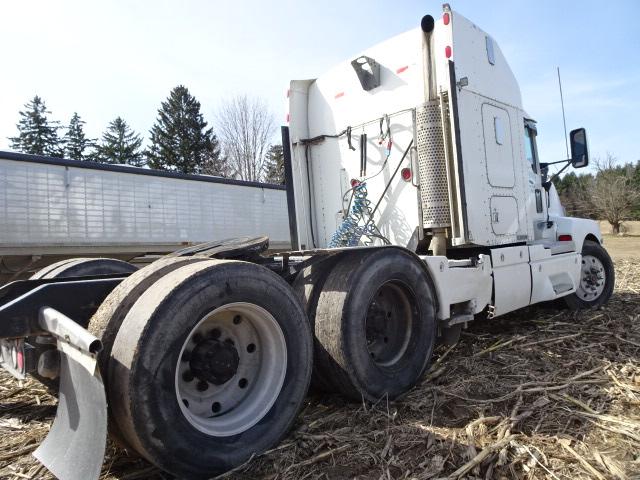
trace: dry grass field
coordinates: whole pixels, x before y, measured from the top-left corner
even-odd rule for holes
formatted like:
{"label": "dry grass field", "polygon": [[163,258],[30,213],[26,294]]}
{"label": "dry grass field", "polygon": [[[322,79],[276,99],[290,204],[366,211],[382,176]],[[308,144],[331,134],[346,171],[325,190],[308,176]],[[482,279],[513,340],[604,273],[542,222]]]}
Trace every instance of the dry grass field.
{"label": "dry grass field", "polygon": [[[394,402],[381,401],[375,405],[347,403],[338,396],[311,394],[292,432],[274,449],[231,472],[223,478],[296,479],[420,479],[443,478],[493,479],[514,478],[537,479],[640,479],[640,261],[638,250],[640,239],[607,237],[605,244],[616,260],[617,281],[614,296],[607,306],[598,311],[572,312],[549,306],[531,308],[490,321],[475,321],[452,348],[440,347],[421,384]],[[33,380],[20,385],[4,374],[0,375],[0,479],[53,478],[30,455],[47,432],[55,412],[55,399]],[[168,478],[146,463],[110,443],[101,478],[123,480]]]}

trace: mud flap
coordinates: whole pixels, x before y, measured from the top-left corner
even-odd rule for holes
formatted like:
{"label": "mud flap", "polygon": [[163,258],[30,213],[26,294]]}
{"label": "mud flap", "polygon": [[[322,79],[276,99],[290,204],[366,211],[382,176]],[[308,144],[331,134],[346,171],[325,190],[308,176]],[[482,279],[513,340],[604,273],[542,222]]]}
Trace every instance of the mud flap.
{"label": "mud flap", "polygon": [[107,402],[100,372],[96,368],[94,376],[83,366],[63,353],[60,353],[60,392],[56,417],[47,436],[33,455],[60,480],[88,480],[97,479],[100,475],[107,437]]}
{"label": "mud flap", "polygon": [[104,456],[107,436],[107,407],[105,390],[98,368],[89,368],[69,355],[61,351],[59,401],[55,419],[49,433],[40,446],[33,454],[44,465],[60,480],[91,480],[99,478]]}

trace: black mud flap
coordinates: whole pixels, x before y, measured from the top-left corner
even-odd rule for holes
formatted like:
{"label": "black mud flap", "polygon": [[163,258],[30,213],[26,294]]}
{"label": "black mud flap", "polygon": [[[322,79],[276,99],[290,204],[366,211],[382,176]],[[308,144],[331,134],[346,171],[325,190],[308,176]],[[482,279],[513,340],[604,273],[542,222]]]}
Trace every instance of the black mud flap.
{"label": "black mud flap", "polygon": [[40,446],[33,454],[44,465],[60,480],[91,480],[99,478],[104,456],[107,436],[107,409],[105,389],[98,368],[92,368],[61,352],[59,401],[55,419],[49,433]]}

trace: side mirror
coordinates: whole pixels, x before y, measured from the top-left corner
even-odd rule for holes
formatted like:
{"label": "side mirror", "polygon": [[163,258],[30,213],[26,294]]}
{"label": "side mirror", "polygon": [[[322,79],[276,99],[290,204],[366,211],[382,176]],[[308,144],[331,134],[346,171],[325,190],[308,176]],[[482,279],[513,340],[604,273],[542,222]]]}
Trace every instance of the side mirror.
{"label": "side mirror", "polygon": [[571,157],[571,163],[574,168],[579,168],[586,167],[589,162],[588,148],[587,141],[586,130],[582,128],[571,130],[570,135]]}

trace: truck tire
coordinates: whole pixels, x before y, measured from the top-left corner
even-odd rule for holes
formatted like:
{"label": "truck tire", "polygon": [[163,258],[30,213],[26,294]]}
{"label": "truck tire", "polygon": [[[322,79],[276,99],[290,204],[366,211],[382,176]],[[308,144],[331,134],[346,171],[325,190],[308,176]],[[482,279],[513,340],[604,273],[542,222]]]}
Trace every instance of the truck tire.
{"label": "truck tire", "polygon": [[207,260],[206,258],[190,257],[164,257],[138,270],[122,281],[105,299],[91,319],[87,328],[90,333],[101,339],[103,345],[103,349],[99,356],[98,361],[104,382],[108,379],[107,368],[112,346],[118,331],[125,317],[129,310],[142,294],[146,290],[161,277],[182,266],[200,261]]}
{"label": "truck tire", "polygon": [[130,273],[136,271],[136,267],[124,261],[110,258],[76,258],[74,259],[66,259],[43,268],[32,276],[31,279],[47,279],[107,274],[122,273]]}
{"label": "truck tire", "polygon": [[[300,271],[296,277],[292,285],[293,290],[301,301],[305,309],[311,328],[312,333],[315,329],[315,317],[318,298],[323,285],[331,270],[336,264],[342,256],[340,253],[328,256],[323,256],[313,259],[311,263]],[[322,371],[319,364],[315,360],[311,380],[311,389],[323,392],[331,392],[333,388],[330,382],[325,377],[326,373]],[[314,335],[314,358],[323,354],[321,346]]]}
{"label": "truck tire", "polygon": [[127,313],[114,341],[109,367],[108,398],[112,406],[113,417],[126,441],[140,454],[159,467],[180,478],[208,478],[228,470],[275,445],[289,429],[303,403],[310,381],[312,362],[312,338],[309,325],[299,300],[285,281],[264,267],[241,261],[208,260],[181,267],[163,276],[144,292]]}
{"label": "truck tire", "polygon": [[61,266],[71,262],[77,259],[73,258],[65,259],[54,263],[44,267],[33,274],[29,279],[39,279],[50,278],[46,276],[52,271]]}
{"label": "truck tire", "polygon": [[385,396],[392,399],[413,387],[424,371],[431,357],[436,335],[436,304],[430,277],[412,254],[396,248],[384,248],[366,252],[350,252],[331,270],[319,294],[315,316],[315,336],[322,350],[316,357],[317,366],[331,382],[335,390],[354,400],[376,401]]}
{"label": "truck tire", "polygon": [[[146,290],[161,277],[182,266],[208,259],[200,257],[164,257],[138,270],[125,279],[109,294],[89,321],[87,330],[102,341],[103,349],[98,356],[98,364],[106,390],[109,376],[108,369],[113,343],[124,319],[129,310],[142,294]],[[109,416],[109,432],[112,438],[126,447],[130,447],[119,432],[116,422],[112,419],[110,403],[108,404]]]}
{"label": "truck tire", "polygon": [[582,265],[580,275],[580,281],[575,293],[574,293],[563,298],[569,309],[573,310],[577,310],[600,307],[608,301],[613,293],[615,282],[615,272],[613,263],[608,253],[598,242],[585,240],[582,250]]}

